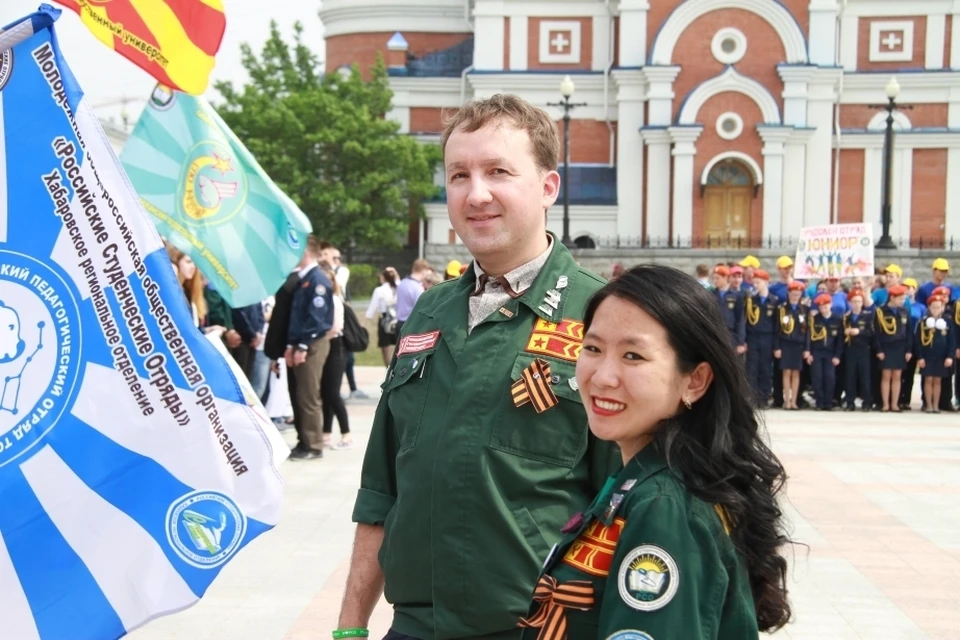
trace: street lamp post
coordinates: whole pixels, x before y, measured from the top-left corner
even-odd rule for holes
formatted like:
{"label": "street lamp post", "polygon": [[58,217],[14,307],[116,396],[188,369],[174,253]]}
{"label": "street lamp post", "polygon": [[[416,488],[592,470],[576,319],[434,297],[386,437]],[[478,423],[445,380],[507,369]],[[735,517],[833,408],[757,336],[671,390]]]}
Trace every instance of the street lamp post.
{"label": "street lamp post", "polygon": [[891,214],[893,153],[894,134],[893,129],[894,119],[893,115],[896,107],[896,99],[899,94],[900,88],[895,77],[891,78],[885,89],[888,100],[886,107],[887,113],[885,137],[882,214],[882,235],[876,245],[877,249],[895,249],[896,245],[890,236]]}
{"label": "street lamp post", "polygon": [[572,103],[570,99],[574,93],[575,87],[570,75],[566,75],[560,84],[560,90],[564,102],[556,103],[548,103],[547,106],[564,108],[564,147],[563,151],[564,159],[562,177],[563,201],[563,229],[561,243],[571,249],[573,244],[569,231],[569,193],[568,170],[570,162],[569,146],[570,136],[570,111],[579,106],[586,106],[586,103]]}

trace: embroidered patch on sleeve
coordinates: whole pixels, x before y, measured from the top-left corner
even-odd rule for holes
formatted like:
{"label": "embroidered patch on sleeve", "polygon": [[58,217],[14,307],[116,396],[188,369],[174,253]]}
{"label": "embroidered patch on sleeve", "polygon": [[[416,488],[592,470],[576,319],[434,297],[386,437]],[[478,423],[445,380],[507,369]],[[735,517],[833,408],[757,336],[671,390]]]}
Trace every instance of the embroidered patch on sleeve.
{"label": "embroidered patch on sleeve", "polygon": [[550,385],[550,367],[548,362],[538,358],[521,372],[520,380],[515,381],[511,387],[511,393],[515,407],[520,407],[530,402],[538,414],[556,406],[559,402]]}
{"label": "embroidered patch on sleeve", "polygon": [[625,523],[625,518],[615,518],[608,528],[602,521],[597,520],[581,533],[568,549],[563,559],[563,563],[590,575],[601,577],[607,577],[611,567],[617,542],[623,530]]}
{"label": "embroidered patch on sleeve", "polygon": [[679,570],[675,560],[663,548],[653,545],[642,545],[630,551],[621,564],[618,575],[619,594],[625,603],[636,610],[649,612],[658,610],[666,606],[676,595],[679,585]]}
{"label": "embroidered patch on sleeve", "polygon": [[606,640],[654,640],[653,637],[645,632],[631,629],[632,630],[620,630],[608,636]]}
{"label": "embroidered patch on sleeve", "polygon": [[418,353],[433,348],[436,344],[440,336],[440,331],[427,332],[429,333],[408,335],[401,339],[397,349],[396,355],[398,356],[410,353]]}
{"label": "embroidered patch on sleeve", "polygon": [[575,320],[564,319],[559,322],[550,322],[538,317],[525,349],[527,352],[547,355],[575,363],[579,356],[582,346],[584,327],[583,323]]}

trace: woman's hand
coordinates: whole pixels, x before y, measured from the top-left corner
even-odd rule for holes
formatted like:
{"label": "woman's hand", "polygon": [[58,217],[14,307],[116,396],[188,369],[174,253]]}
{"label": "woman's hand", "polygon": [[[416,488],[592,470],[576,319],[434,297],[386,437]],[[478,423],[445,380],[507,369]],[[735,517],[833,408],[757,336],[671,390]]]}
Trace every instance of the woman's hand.
{"label": "woman's hand", "polygon": [[778,349],[773,352],[775,359],[781,359],[782,355],[782,350]]}

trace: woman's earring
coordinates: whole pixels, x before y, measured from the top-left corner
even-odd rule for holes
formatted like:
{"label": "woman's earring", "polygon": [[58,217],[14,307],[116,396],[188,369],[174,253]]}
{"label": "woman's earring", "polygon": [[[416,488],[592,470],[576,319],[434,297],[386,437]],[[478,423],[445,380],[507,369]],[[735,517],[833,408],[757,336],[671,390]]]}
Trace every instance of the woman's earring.
{"label": "woman's earring", "polygon": [[693,409],[692,408],[692,404],[686,397],[684,398],[683,399],[683,403],[685,406],[687,410]]}

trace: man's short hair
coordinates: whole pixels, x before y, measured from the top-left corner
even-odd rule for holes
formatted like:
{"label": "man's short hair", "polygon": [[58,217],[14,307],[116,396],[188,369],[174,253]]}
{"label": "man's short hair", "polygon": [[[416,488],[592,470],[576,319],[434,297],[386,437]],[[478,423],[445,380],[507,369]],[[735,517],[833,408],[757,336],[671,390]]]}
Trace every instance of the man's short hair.
{"label": "man's short hair", "polygon": [[414,273],[419,273],[432,270],[432,266],[427,260],[423,259],[418,259],[413,262],[411,272]]}
{"label": "man's short hair", "polygon": [[306,251],[315,257],[319,256],[320,250],[320,243],[318,239],[312,234],[308,234],[306,242]]}
{"label": "man's short hair", "polygon": [[701,263],[696,266],[696,277],[701,278],[708,277],[710,274],[710,269],[708,265]]}
{"label": "man's short hair", "polygon": [[488,98],[476,100],[462,107],[451,115],[445,116],[441,144],[444,151],[449,138],[454,131],[459,130],[469,133],[475,132],[490,123],[509,124],[527,133],[530,139],[531,153],[538,168],[544,172],[557,170],[560,150],[560,140],[556,122],[543,110],[514,95],[497,94]]}
{"label": "man's short hair", "polygon": [[336,247],[329,241],[324,240],[319,242],[319,251],[323,251],[329,249],[335,249]]}

